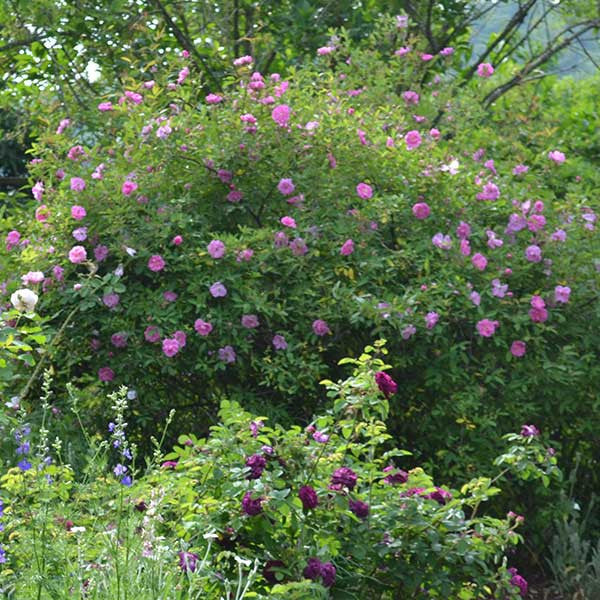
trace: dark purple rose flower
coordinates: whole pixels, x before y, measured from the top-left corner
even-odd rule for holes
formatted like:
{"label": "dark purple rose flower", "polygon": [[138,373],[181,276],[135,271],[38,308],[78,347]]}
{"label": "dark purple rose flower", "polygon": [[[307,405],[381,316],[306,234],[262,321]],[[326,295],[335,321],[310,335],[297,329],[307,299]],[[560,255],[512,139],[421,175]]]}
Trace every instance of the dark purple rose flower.
{"label": "dark purple rose flower", "polygon": [[309,558],[307,562],[307,566],[303,569],[303,576],[308,579],[315,581],[320,577],[321,573],[321,568],[322,564],[320,560],[316,558]]}
{"label": "dark purple rose flower", "polygon": [[278,581],[276,576],[279,569],[285,567],[285,564],[280,560],[267,560],[262,572],[263,577],[269,584],[273,585],[277,583]]}
{"label": "dark purple rose flower", "polygon": [[421,496],[424,491],[425,493],[425,488],[419,487],[414,487],[416,488],[411,488],[400,493],[400,497],[411,497],[416,495]]}
{"label": "dark purple rose flower", "polygon": [[375,374],[375,380],[381,392],[387,397],[397,392],[397,384],[389,375],[382,371],[380,371]]}
{"label": "dark purple rose flower", "polygon": [[359,500],[349,500],[349,510],[355,514],[358,518],[364,519],[368,516],[370,508],[368,504]]}
{"label": "dark purple rose flower", "polygon": [[196,568],[196,564],[198,557],[196,554],[189,552],[182,551],[178,553],[179,559],[179,566],[183,571],[187,571],[194,572]]}
{"label": "dark purple rose flower", "polygon": [[310,486],[304,486],[299,489],[298,494],[299,497],[302,502],[304,509],[314,509],[318,504],[318,497],[314,489]]}
{"label": "dark purple rose flower", "polygon": [[330,488],[335,490],[339,490],[343,487],[347,487],[349,490],[353,490],[355,486],[357,481],[357,476],[350,468],[342,467],[335,470],[331,478],[331,484]]}
{"label": "dark purple rose flower", "polygon": [[523,425],[521,431],[521,436],[526,437],[534,437],[539,436],[540,432],[535,425]]}
{"label": "dark purple rose flower", "polygon": [[260,497],[256,499],[252,499],[252,493],[247,491],[243,498],[242,503],[242,509],[244,513],[250,516],[256,516],[262,512],[262,503],[264,502],[264,498]]}
{"label": "dark purple rose flower", "polygon": [[250,472],[247,476],[247,479],[259,479],[266,466],[266,460],[262,455],[258,454],[254,454],[246,459],[245,466],[250,468]]}
{"label": "dark purple rose flower", "polygon": [[428,494],[425,497],[436,501],[442,505],[446,504],[448,501],[452,499],[452,494],[449,492],[441,488],[436,486],[435,491]]}
{"label": "dark purple rose flower", "polygon": [[303,576],[308,579],[315,581],[321,578],[323,586],[327,587],[331,587],[334,585],[336,577],[336,570],[334,565],[330,562],[322,563],[318,558],[310,558],[303,572]]}
{"label": "dark purple rose flower", "polygon": [[393,485],[406,483],[408,479],[408,474],[404,471],[399,469],[395,470],[393,466],[389,466],[385,468],[384,467],[383,472],[387,474],[383,481],[388,484]]}
{"label": "dark purple rose flower", "polygon": [[526,597],[528,590],[528,584],[526,580],[520,575],[518,573],[517,569],[513,567],[507,569],[512,576],[510,583],[519,588],[521,597]]}
{"label": "dark purple rose flower", "polygon": [[331,587],[334,585],[336,578],[336,569],[334,565],[330,562],[322,563],[321,570],[321,574],[323,586],[327,587]]}

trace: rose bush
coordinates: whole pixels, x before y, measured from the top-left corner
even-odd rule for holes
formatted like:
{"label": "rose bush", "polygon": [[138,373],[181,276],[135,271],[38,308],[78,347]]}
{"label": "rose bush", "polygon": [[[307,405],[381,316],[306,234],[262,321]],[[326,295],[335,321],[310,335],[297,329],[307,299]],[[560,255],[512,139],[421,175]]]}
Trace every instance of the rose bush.
{"label": "rose bush", "polygon": [[[419,596],[458,599],[526,597],[527,581],[509,562],[510,551],[522,538],[516,531],[524,519],[513,512],[501,519],[482,512],[483,503],[501,492],[497,484],[509,476],[533,482],[557,475],[556,460],[533,425],[524,426],[522,433],[505,436],[510,445],[496,461],[495,476],[463,480],[460,490],[441,487],[417,464],[411,453],[395,447],[385,425],[393,395],[388,377],[384,391],[379,384],[386,366],[384,341],[379,340],[357,359],[343,359],[342,364],[354,364],[354,374],[341,382],[323,381],[328,390],[327,410],[307,427],[270,425],[264,416],[248,414],[236,402],[222,401],[219,420],[207,438],[184,434],[171,454],[163,456],[157,441],[153,458],[141,469],[128,434],[127,388],[109,396],[112,414],[107,441],[88,436],[87,460],[80,473],[64,461],[59,440],[50,445],[54,425],[45,419],[37,430],[17,416],[13,432],[17,453],[12,466],[0,480],[0,589],[14,598],[223,598],[309,598],[390,598]],[[46,376],[41,406],[49,417],[51,382]]]}
{"label": "rose bush", "polygon": [[391,428],[410,448],[418,448],[433,471],[452,477],[487,466],[497,451],[496,432],[532,420],[556,437],[568,469],[580,454],[590,474],[598,441],[594,405],[600,377],[597,361],[598,288],[596,215],[591,199],[596,182],[590,169],[580,178],[581,159],[569,150],[569,139],[525,135],[487,117],[476,102],[502,70],[502,65],[485,66],[472,86],[453,88],[453,71],[460,66],[460,54],[422,55],[421,42],[385,19],[365,47],[354,48],[340,35],[310,65],[286,75],[255,73],[251,57],[237,60],[237,76],[224,82],[224,93],[202,96],[185,57],[172,56],[125,80],[121,97],[99,98],[93,119],[55,128],[64,115],[52,116],[52,127],[36,146],[30,174],[38,207],[6,233],[6,260],[16,266],[4,284],[8,295],[22,286],[27,272],[42,273],[43,281],[26,280],[39,296],[38,309],[58,326],[71,310],[77,313],[51,355],[60,377],[86,386],[84,418],[100,427],[108,410],[99,399],[100,387],[124,384],[137,388],[131,421],[138,441],[175,406],[181,425],[202,412],[210,422],[223,395],[273,416],[308,419],[320,400],[315,385],[329,363],[363,347],[377,333],[388,337],[394,357],[394,375],[403,395],[393,409]]}

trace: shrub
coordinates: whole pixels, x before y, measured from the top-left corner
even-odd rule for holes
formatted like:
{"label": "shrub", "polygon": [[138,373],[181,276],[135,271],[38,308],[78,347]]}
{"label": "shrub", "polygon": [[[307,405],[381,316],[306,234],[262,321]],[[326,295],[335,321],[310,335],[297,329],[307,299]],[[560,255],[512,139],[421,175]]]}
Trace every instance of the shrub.
{"label": "shrub", "polygon": [[[186,434],[172,453],[163,457],[157,441],[153,459],[142,469],[127,434],[127,389],[110,395],[113,414],[108,441],[89,438],[88,462],[80,474],[63,462],[60,442],[48,443],[51,433],[45,420],[38,432],[17,418],[14,431],[21,461],[0,479],[4,531],[0,557],[3,592],[12,598],[193,598],[250,597],[397,598],[426,593],[433,598],[517,598],[528,584],[507,565],[506,553],[521,539],[515,531],[523,519],[512,513],[503,519],[481,514],[481,504],[501,491],[496,485],[505,475],[533,480],[557,475],[556,458],[546,449],[534,427],[526,426],[521,434],[509,435],[510,448],[496,463],[504,467],[494,478],[479,477],[466,482],[459,491],[437,486],[408,452],[393,447],[385,423],[394,389],[377,374],[386,370],[384,341],[378,341],[358,358],[341,361],[355,365],[353,376],[338,382],[326,381],[330,408],[307,428],[270,426],[265,417],[247,413],[236,402],[222,401],[219,422],[205,439]],[[41,403],[44,414],[48,415],[52,390],[47,374]]]}
{"label": "shrub", "polygon": [[592,334],[598,318],[595,213],[592,207],[593,180],[577,180],[579,160],[565,144],[502,133],[477,105],[477,98],[503,69],[469,87],[453,88],[453,56],[422,60],[420,42],[384,20],[364,50],[351,48],[341,35],[332,51],[285,78],[255,74],[251,63],[239,66],[236,78],[226,81],[224,94],[198,97],[194,74],[177,84],[187,59],[177,56],[126,82],[121,98],[97,98],[102,107],[89,122],[72,123],[58,135],[54,126],[36,147],[31,176],[40,205],[21,227],[29,243],[13,246],[9,255],[20,267],[5,286],[11,293],[29,269],[44,272],[44,284],[28,284],[41,292],[40,309],[56,330],[69,311],[77,312],[51,356],[63,382],[74,378],[87,389],[82,399],[85,419],[100,428],[108,408],[99,400],[103,387],[136,384],[131,420],[138,443],[175,407],[181,424],[198,417],[210,424],[223,396],[277,418],[308,419],[321,400],[314,384],[325,374],[326,365],[360,349],[377,334],[389,339],[403,402],[395,403],[390,429],[411,448],[418,447],[431,468],[452,478],[487,467],[497,452],[496,433],[532,420],[557,439],[569,461],[580,451],[591,474],[597,440],[593,407],[599,382],[597,337]]}

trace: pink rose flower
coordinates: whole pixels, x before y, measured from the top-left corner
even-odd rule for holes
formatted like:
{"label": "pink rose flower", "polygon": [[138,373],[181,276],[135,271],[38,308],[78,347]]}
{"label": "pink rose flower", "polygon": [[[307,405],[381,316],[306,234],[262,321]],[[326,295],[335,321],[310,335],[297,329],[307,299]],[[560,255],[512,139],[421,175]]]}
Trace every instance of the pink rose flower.
{"label": "pink rose flower", "polygon": [[277,186],[278,189],[281,194],[286,196],[291,194],[295,191],[295,187],[291,178],[282,178],[279,182]]}
{"label": "pink rose flower", "polygon": [[259,321],[257,316],[253,314],[249,314],[241,316],[241,322],[242,326],[249,329],[252,328],[257,328],[259,325]]}
{"label": "pink rose flower", "polygon": [[321,319],[318,319],[313,322],[312,327],[314,333],[318,336],[323,336],[331,332],[327,323],[327,322]]}
{"label": "pink rose flower", "polygon": [[548,153],[548,158],[553,161],[557,164],[561,164],[565,162],[566,159],[565,154],[557,150],[553,150]]}
{"label": "pink rose flower", "polygon": [[168,357],[172,357],[178,353],[180,348],[179,342],[173,338],[165,338],[162,343],[162,349],[164,354]]}
{"label": "pink rose flower", "polygon": [[68,252],[68,257],[71,263],[78,264],[87,261],[87,255],[86,251],[84,247],[79,245],[74,247]]}
{"label": "pink rose flower", "polygon": [[111,368],[107,367],[103,367],[99,369],[98,374],[99,380],[103,382],[111,382],[114,378],[115,375],[113,370]]}
{"label": "pink rose flower", "polygon": [[71,217],[76,220],[81,220],[86,217],[86,211],[84,207],[77,205],[75,205],[71,207]]}
{"label": "pink rose flower", "polygon": [[281,127],[285,127],[288,123],[290,116],[290,107],[284,104],[275,107],[272,111],[271,115],[273,120]]}
{"label": "pink rose flower", "polygon": [[534,262],[539,263],[542,259],[542,253],[540,248],[536,245],[529,245],[525,251],[525,255],[526,259],[530,262]]}
{"label": "pink rose flower", "polygon": [[472,263],[477,269],[482,271],[485,270],[488,261],[487,260],[482,254],[478,253],[477,253],[473,255],[472,259]]}
{"label": "pink rose flower", "polygon": [[296,228],[296,224],[295,220],[291,217],[287,216],[285,216],[280,219],[280,222],[285,226],[291,228]]}
{"label": "pink rose flower", "polygon": [[148,267],[151,271],[156,272],[163,270],[166,264],[164,260],[161,255],[152,255],[148,261]]}
{"label": "pink rose flower", "polygon": [[354,243],[352,239],[349,239],[345,241],[340,250],[340,254],[344,256],[346,256],[351,255],[354,251]]}
{"label": "pink rose flower", "polygon": [[128,196],[132,193],[138,189],[138,185],[135,181],[126,180],[122,185],[122,186],[121,190],[123,195]]}
{"label": "pink rose flower", "polygon": [[356,187],[356,191],[358,196],[362,199],[368,199],[372,198],[373,192],[371,186],[361,181]]}
{"label": "pink rose flower", "polygon": [[197,333],[202,336],[205,337],[209,335],[213,329],[213,325],[209,322],[205,321],[201,319],[197,319],[194,323],[194,328]]}
{"label": "pink rose flower", "polygon": [[421,136],[419,132],[415,130],[410,130],[404,137],[406,145],[408,150],[413,150],[420,146],[422,142]]}
{"label": "pink rose flower", "polygon": [[570,287],[566,286],[561,286],[559,285],[555,287],[555,298],[556,302],[563,303],[568,303],[571,291]]}
{"label": "pink rose flower", "polygon": [[82,191],[85,189],[86,185],[85,180],[79,177],[72,177],[70,180],[70,189],[74,191]]}
{"label": "pink rose flower", "polygon": [[172,243],[177,246],[181,245],[183,241],[183,237],[181,235],[177,235],[172,239]]}
{"label": "pink rose flower", "polygon": [[428,204],[424,202],[420,202],[413,205],[412,210],[413,214],[416,218],[421,220],[425,219],[429,216],[431,212],[430,208]]}
{"label": "pink rose flower", "polygon": [[427,313],[425,317],[426,327],[428,329],[432,329],[437,323],[439,319],[439,314],[436,312],[432,311]]}
{"label": "pink rose flower", "polygon": [[160,331],[158,327],[153,325],[151,325],[145,328],[144,335],[145,340],[151,343],[155,343],[159,341],[161,336]]}
{"label": "pink rose flower", "polygon": [[207,249],[208,252],[213,259],[218,259],[222,258],[225,254],[226,250],[225,244],[221,240],[215,239],[208,244]]}
{"label": "pink rose flower", "polygon": [[477,69],[477,73],[479,77],[486,78],[490,77],[494,72],[494,70],[493,66],[489,63],[482,63],[478,65]]}
{"label": "pink rose flower", "polygon": [[499,325],[499,321],[492,321],[488,319],[482,319],[477,324],[477,329],[479,334],[484,337],[490,337],[494,334],[496,329]]}
{"label": "pink rose flower", "polygon": [[277,334],[273,337],[272,342],[272,344],[276,351],[277,350],[286,350],[288,346],[288,345],[285,339],[282,335]]}
{"label": "pink rose flower", "polygon": [[511,354],[516,357],[521,357],[525,355],[526,351],[526,343],[522,341],[518,340],[512,342],[510,349]]}
{"label": "pink rose flower", "polygon": [[209,290],[211,295],[215,298],[223,297],[227,295],[227,288],[220,282],[216,282],[210,286]]}

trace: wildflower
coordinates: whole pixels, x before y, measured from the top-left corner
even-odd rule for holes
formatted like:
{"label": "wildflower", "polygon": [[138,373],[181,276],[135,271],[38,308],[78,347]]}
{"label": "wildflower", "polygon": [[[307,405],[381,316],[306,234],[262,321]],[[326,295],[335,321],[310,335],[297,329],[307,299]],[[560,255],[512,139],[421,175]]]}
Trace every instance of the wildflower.
{"label": "wildflower", "polygon": [[94,255],[97,261],[100,262],[104,260],[105,260],[108,255],[108,248],[104,245],[99,245],[94,248]]}
{"label": "wildflower", "polygon": [[402,96],[405,101],[407,105],[416,105],[418,104],[420,99],[419,94],[413,91],[410,90],[403,93]]}
{"label": "wildflower", "polygon": [[492,182],[487,182],[483,187],[483,191],[477,194],[476,197],[479,200],[483,200],[492,201],[497,200],[500,196],[500,191],[497,185]]}
{"label": "wildflower", "polygon": [[111,344],[117,348],[125,348],[127,345],[127,334],[122,332],[118,332],[111,335]]}
{"label": "wildflower", "polygon": [[441,488],[436,486],[435,491],[425,495],[424,497],[430,499],[437,501],[439,504],[443,505],[447,503],[448,501],[452,499],[452,494],[449,492]]}
{"label": "wildflower", "polygon": [[218,104],[222,102],[223,101],[223,97],[217,94],[211,93],[206,96],[205,100],[207,104]]}
{"label": "wildflower", "polygon": [[237,58],[233,61],[233,65],[237,67],[252,64],[253,60],[254,59],[250,55],[249,57],[248,55]]}
{"label": "wildflower", "polygon": [[183,237],[181,235],[177,235],[172,239],[172,243],[176,246],[177,246],[181,245],[183,241]]}
{"label": "wildflower", "polygon": [[461,221],[459,225],[456,230],[456,235],[461,239],[466,239],[470,236],[471,232],[471,228],[469,224],[465,222]]}
{"label": "wildflower", "polygon": [[440,55],[445,56],[449,56],[453,54],[454,52],[454,48],[450,47],[444,47],[439,53]]}
{"label": "wildflower", "polygon": [[329,54],[336,50],[335,49],[335,48],[331,46],[325,46],[317,49],[317,54],[320,56],[324,56]]}
{"label": "wildflower", "polygon": [[114,108],[111,102],[108,101],[99,103],[97,107],[99,111],[104,112],[112,111]]}
{"label": "wildflower", "polygon": [[330,436],[324,433],[319,431],[315,431],[312,436],[315,441],[319,443],[326,443],[330,440]]}

